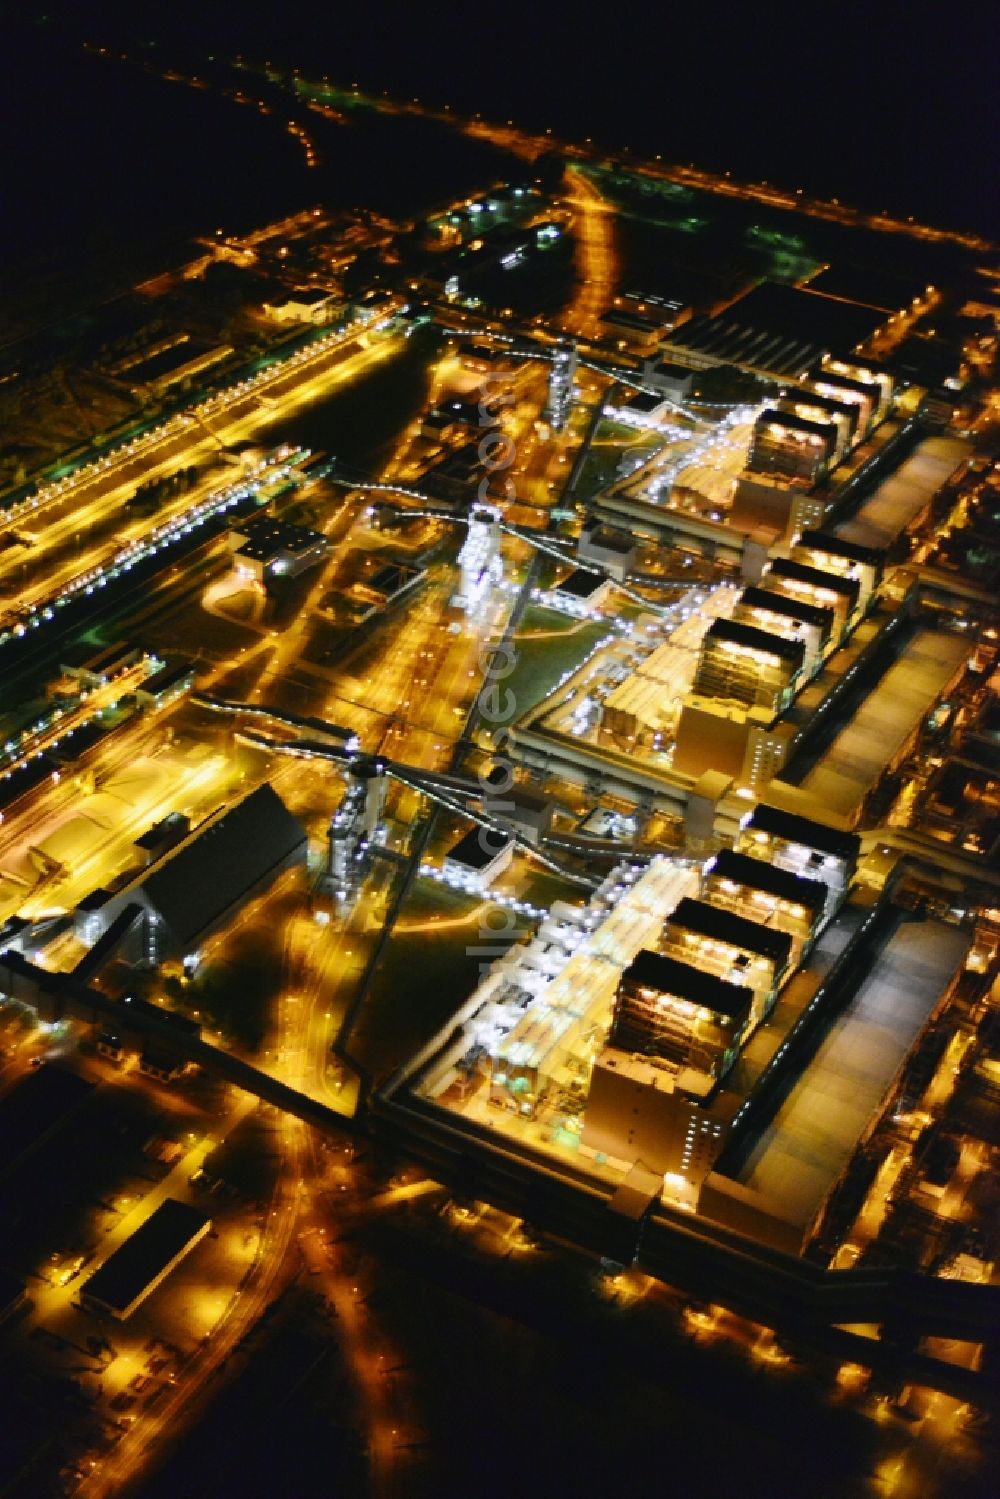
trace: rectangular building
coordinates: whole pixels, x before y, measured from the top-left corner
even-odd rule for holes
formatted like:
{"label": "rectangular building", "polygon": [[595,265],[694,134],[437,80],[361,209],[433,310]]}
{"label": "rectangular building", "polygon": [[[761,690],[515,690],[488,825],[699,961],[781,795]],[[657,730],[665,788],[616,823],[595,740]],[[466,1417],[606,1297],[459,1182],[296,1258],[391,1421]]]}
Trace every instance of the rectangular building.
{"label": "rectangular building", "polygon": [[835,617],[832,609],[825,609],[758,587],[750,587],[743,591],[733,611],[733,620],[778,634],[790,634],[801,639],[805,646],[803,674],[811,677],[818,668],[830,641]]}
{"label": "rectangular building", "polygon": [[804,878],[822,881],[828,892],[826,906],[828,915],[844,899],[855,869],[860,850],[860,839],[856,834],[833,828],[812,819],[760,802],[743,821],[736,850]]}
{"label": "rectangular building", "polygon": [[465,888],[476,891],[485,889],[511,864],[514,848],[514,839],[492,828],[478,827],[472,830],[450,849],[443,862],[443,871],[446,879]]}
{"label": "rectangular building", "polygon": [[701,893],[704,900],[758,922],[770,925],[793,938],[797,963],[810,945],[824,918],[827,888],[820,881],[803,877],[760,859],[726,848],[708,862],[704,872]]}
{"label": "rectangular building", "polygon": [[790,478],[803,480],[810,485],[817,483],[825,477],[834,460],[837,449],[838,431],[832,422],[805,418],[789,411],[769,407],[760,414],[754,424],[747,465],[752,472],[775,473]]}
{"label": "rectangular building", "polygon": [[609,1041],[616,1048],[692,1070],[714,1081],[726,1073],[735,1060],[752,1013],[754,993],[747,985],[724,979],[665,954],[643,949],[623,972],[618,984]]}
{"label": "rectangular building", "polygon": [[761,586],[822,607],[833,609],[837,618],[840,638],[844,637],[857,621],[860,610],[861,594],[861,580],[851,578],[792,559],[777,558],[761,580]]}
{"label": "rectangular building", "polygon": [[684,963],[691,964],[730,982],[749,985],[755,995],[748,1030],[754,1028],[769,1012],[788,973],[792,957],[793,943],[789,935],[701,900],[685,897],[667,918],[662,939],[664,950]]}
{"label": "rectangular building", "polygon": [[694,682],[694,691],[704,697],[737,703],[746,708],[756,707],[777,714],[792,701],[805,659],[805,643],[786,626],[786,633],[774,633],[730,619],[716,619],[705,634]]}
{"label": "rectangular building", "polygon": [[110,1315],[118,1320],[125,1321],[211,1229],[211,1219],[197,1208],[167,1197],[85,1283],[81,1291],[81,1301],[89,1310]]}
{"label": "rectangular building", "polygon": [[885,553],[881,549],[863,545],[817,529],[807,529],[802,532],[794,553],[795,558],[805,563],[857,581],[860,585],[859,606],[863,613],[879,587],[884,571]]}

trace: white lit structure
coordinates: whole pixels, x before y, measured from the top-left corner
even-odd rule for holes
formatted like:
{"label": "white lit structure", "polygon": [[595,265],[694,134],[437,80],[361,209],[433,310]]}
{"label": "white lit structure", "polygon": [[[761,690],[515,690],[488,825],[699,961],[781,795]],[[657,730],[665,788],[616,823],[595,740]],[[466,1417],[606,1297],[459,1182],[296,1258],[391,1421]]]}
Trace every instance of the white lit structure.
{"label": "white lit structure", "polygon": [[470,513],[467,536],[459,555],[458,561],[461,572],[460,587],[452,602],[467,612],[474,612],[492,590],[501,583],[503,576],[503,565],[500,547],[500,513],[494,506],[475,505]]}
{"label": "white lit structure", "polygon": [[554,431],[559,432],[564,427],[571,408],[578,357],[575,344],[558,348],[554,353],[551,372],[549,376],[547,401],[544,412],[544,419]]}

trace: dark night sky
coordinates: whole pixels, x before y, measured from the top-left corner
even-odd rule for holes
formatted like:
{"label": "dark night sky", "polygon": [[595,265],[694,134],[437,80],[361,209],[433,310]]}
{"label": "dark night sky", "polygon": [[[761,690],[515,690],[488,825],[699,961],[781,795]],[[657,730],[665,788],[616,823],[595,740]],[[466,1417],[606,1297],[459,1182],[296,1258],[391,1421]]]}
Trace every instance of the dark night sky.
{"label": "dark night sky", "polygon": [[226,106],[226,120],[211,112],[204,96],[167,99],[145,75],[108,64],[82,64],[73,36],[109,42],[159,37],[159,54],[239,53],[299,64],[304,71],[543,126],[603,144],[795,187],[952,226],[999,234],[996,150],[1000,121],[991,63],[1000,40],[1000,12],[993,3],[931,0],[787,4],[548,5],[520,0],[427,6],[372,0],[335,5],[276,0],[265,8],[219,0],[49,1],[49,26],[30,30],[18,23],[26,8],[0,4],[0,86],[7,116],[4,219],[42,234],[59,202],[55,233],[62,237],[73,220],[83,235],[106,233],[116,214],[100,198],[135,195],[134,222],[166,215],[208,217],[230,152],[247,154],[270,183],[275,207],[282,194],[310,196],[291,163],[284,183],[283,142],[269,152],[248,112]]}

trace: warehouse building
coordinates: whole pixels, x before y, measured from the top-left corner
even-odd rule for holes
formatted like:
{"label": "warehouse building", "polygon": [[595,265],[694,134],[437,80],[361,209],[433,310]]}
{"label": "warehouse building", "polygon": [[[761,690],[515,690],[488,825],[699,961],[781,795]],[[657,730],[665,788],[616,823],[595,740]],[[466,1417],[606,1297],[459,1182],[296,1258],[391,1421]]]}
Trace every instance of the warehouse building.
{"label": "warehouse building", "polygon": [[103,897],[96,903],[80,902],[77,920],[86,924],[85,940],[92,940],[104,933],[127,906],[134,903],[143,909],[143,917],[122,947],[122,958],[141,966],[155,966],[172,957],[195,963],[201,945],[272,884],[282,872],[306,864],[307,833],[267,782],[231,805],[207,819],[114,894]]}
{"label": "warehouse building", "polygon": [[154,1211],[124,1242],[85,1283],[81,1291],[81,1302],[88,1310],[110,1315],[118,1320],[125,1321],[211,1229],[211,1219],[199,1210],[175,1199],[167,1198]]}

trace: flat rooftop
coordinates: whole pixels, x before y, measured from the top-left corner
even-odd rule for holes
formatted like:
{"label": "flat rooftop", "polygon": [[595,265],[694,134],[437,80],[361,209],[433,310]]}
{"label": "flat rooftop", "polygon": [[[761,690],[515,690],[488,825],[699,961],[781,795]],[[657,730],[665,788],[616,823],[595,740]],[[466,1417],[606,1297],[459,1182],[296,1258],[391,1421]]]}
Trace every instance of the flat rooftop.
{"label": "flat rooftop", "polygon": [[882,950],[848,1008],[831,1025],[818,1050],[746,1160],[736,1179],[779,1205],[783,1217],[805,1230],[853,1153],[859,1137],[964,956],[969,940],[960,930],[937,921],[903,922]]}
{"label": "flat rooftop", "polygon": [[583,569],[576,569],[556,586],[555,592],[582,599],[587,599],[600,590],[606,581],[603,574]]}
{"label": "flat rooftop", "polygon": [[827,887],[822,881],[799,876],[760,859],[724,848],[716,857],[709,872],[719,877],[803,907],[815,913],[824,907]]}
{"label": "flat rooftop", "polygon": [[301,553],[327,541],[323,533],[266,515],[241,524],[234,529],[247,538],[238,551],[238,555],[261,559],[266,559],[280,552]]}
{"label": "flat rooftop", "polygon": [[854,517],[837,525],[834,529],[839,538],[871,548],[886,548],[922,510],[930,498],[945,482],[961,460],[969,454],[969,442],[959,437],[936,435],[925,438],[894,472],[881,483],[861,505]]}
{"label": "flat rooftop", "polygon": [[56,1130],[84,1101],[94,1090],[94,1085],[78,1075],[63,1068],[47,1064],[27,1074],[0,1100],[0,1175],[4,1175]]}
{"label": "flat rooftop", "polygon": [[511,837],[491,828],[477,827],[468,833],[448,851],[447,859],[459,863],[472,870],[480,870],[485,868],[514,841]]}
{"label": "flat rooftop", "polygon": [[726,1017],[743,1018],[749,1011],[753,996],[749,988],[722,979],[699,968],[658,952],[642,948],[622,975],[622,980],[652,989],[677,999],[691,1002]]}
{"label": "flat rooftop", "polygon": [[702,900],[684,897],[667,918],[667,924],[728,945],[738,949],[765,956],[780,969],[787,964],[792,947],[792,938],[786,934]]}
{"label": "flat rooftop", "polygon": [[750,830],[755,830],[843,859],[856,860],[859,850],[858,836],[761,801],[755,808],[747,824]]}
{"label": "flat rooftop", "polygon": [[207,1215],[192,1206],[167,1197],[152,1213],[111,1255],[83,1286],[84,1294],[123,1314],[162,1276],[172,1263],[204,1230],[210,1220]]}
{"label": "flat rooftop", "polygon": [[878,782],[884,768],[902,748],[968,654],[968,641],[943,631],[919,630],[899,657],[865,697],[850,720],[801,779],[795,777],[794,759],[783,777],[833,816],[850,821],[856,816],[866,795]]}

